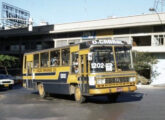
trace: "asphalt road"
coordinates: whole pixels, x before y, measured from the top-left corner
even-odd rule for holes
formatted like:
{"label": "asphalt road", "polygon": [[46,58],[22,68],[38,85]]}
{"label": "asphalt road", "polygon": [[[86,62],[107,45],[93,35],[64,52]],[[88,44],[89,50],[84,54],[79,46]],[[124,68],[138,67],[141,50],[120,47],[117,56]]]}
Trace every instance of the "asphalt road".
{"label": "asphalt road", "polygon": [[105,96],[97,97],[92,97],[88,98],[88,101],[84,104],[79,104],[74,101],[72,97],[55,95],[54,97],[49,97],[45,99],[40,98],[37,92],[33,92],[20,87],[16,87],[12,90],[0,90],[0,120],[165,120],[165,88],[139,88],[136,92],[132,93],[125,93],[120,96],[116,103],[109,103]]}

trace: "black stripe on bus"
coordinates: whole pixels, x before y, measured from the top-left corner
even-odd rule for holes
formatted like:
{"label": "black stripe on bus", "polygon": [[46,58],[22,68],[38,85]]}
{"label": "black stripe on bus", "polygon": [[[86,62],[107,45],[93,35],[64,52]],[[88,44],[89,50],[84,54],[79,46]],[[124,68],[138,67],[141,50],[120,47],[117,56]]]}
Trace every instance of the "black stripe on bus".
{"label": "black stripe on bus", "polygon": [[[68,76],[69,72],[60,72],[59,75],[58,79],[54,80],[56,79],[33,79],[33,82],[54,82],[63,83],[67,83]],[[37,77],[38,75],[35,74],[37,74],[39,73],[34,74],[36,75]],[[40,73],[41,77],[43,74],[41,75]],[[45,75],[45,74],[44,73],[44,75]],[[50,75],[50,74],[49,73],[49,75]],[[51,73],[51,75],[52,75],[52,74]],[[25,81],[26,81],[26,80],[25,79]]]}
{"label": "black stripe on bus", "polygon": [[[35,76],[41,76],[52,75],[56,75],[56,72],[52,72],[50,73],[35,73]],[[31,72],[30,74],[23,74],[23,76],[32,76]]]}
{"label": "black stripe on bus", "polygon": [[32,76],[32,74],[22,74],[22,76]]}
{"label": "black stripe on bus", "polygon": [[[31,80],[32,79],[28,80],[28,81],[39,82],[46,83],[46,82],[50,83],[54,83],[59,82],[58,79],[35,79]],[[22,81],[26,82],[27,80],[25,79]]]}
{"label": "black stripe on bus", "polygon": [[49,75],[56,75],[56,72],[52,72],[50,73],[35,73],[36,76],[40,76]]}

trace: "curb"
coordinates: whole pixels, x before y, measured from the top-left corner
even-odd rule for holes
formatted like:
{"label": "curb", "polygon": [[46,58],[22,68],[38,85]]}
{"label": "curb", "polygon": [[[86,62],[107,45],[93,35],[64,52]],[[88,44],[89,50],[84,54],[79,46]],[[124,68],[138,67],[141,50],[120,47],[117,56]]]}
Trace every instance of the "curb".
{"label": "curb", "polygon": [[151,89],[164,88],[165,88],[165,85],[137,85],[137,88],[140,88]]}

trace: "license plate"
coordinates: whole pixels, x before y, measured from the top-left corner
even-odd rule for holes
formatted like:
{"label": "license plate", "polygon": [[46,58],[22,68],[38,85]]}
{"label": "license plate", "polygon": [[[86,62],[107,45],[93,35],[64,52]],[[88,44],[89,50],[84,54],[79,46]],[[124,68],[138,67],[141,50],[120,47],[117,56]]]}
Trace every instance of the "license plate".
{"label": "license plate", "polygon": [[122,90],[121,86],[120,88],[119,86],[117,89],[117,92],[121,92]]}
{"label": "license plate", "polygon": [[9,87],[9,84],[4,84],[5,87]]}

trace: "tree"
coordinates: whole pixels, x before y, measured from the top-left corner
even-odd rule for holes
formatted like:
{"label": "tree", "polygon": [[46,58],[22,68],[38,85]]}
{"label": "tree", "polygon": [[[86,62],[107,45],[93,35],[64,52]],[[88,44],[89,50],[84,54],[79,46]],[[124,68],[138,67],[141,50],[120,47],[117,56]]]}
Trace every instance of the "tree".
{"label": "tree", "polygon": [[[139,52],[133,52],[133,57],[134,67],[136,71],[138,74],[147,78],[146,76],[147,72],[148,70],[149,72],[152,68],[152,66],[158,62],[156,58],[153,54],[149,53]],[[151,75],[153,76],[156,76],[157,72],[155,71],[151,73],[155,75]]]}
{"label": "tree", "polygon": [[3,67],[4,68],[7,75],[8,75],[8,71],[7,69],[8,67],[12,67],[17,63],[15,62],[19,59],[13,56],[5,55],[0,55],[0,67]]}

